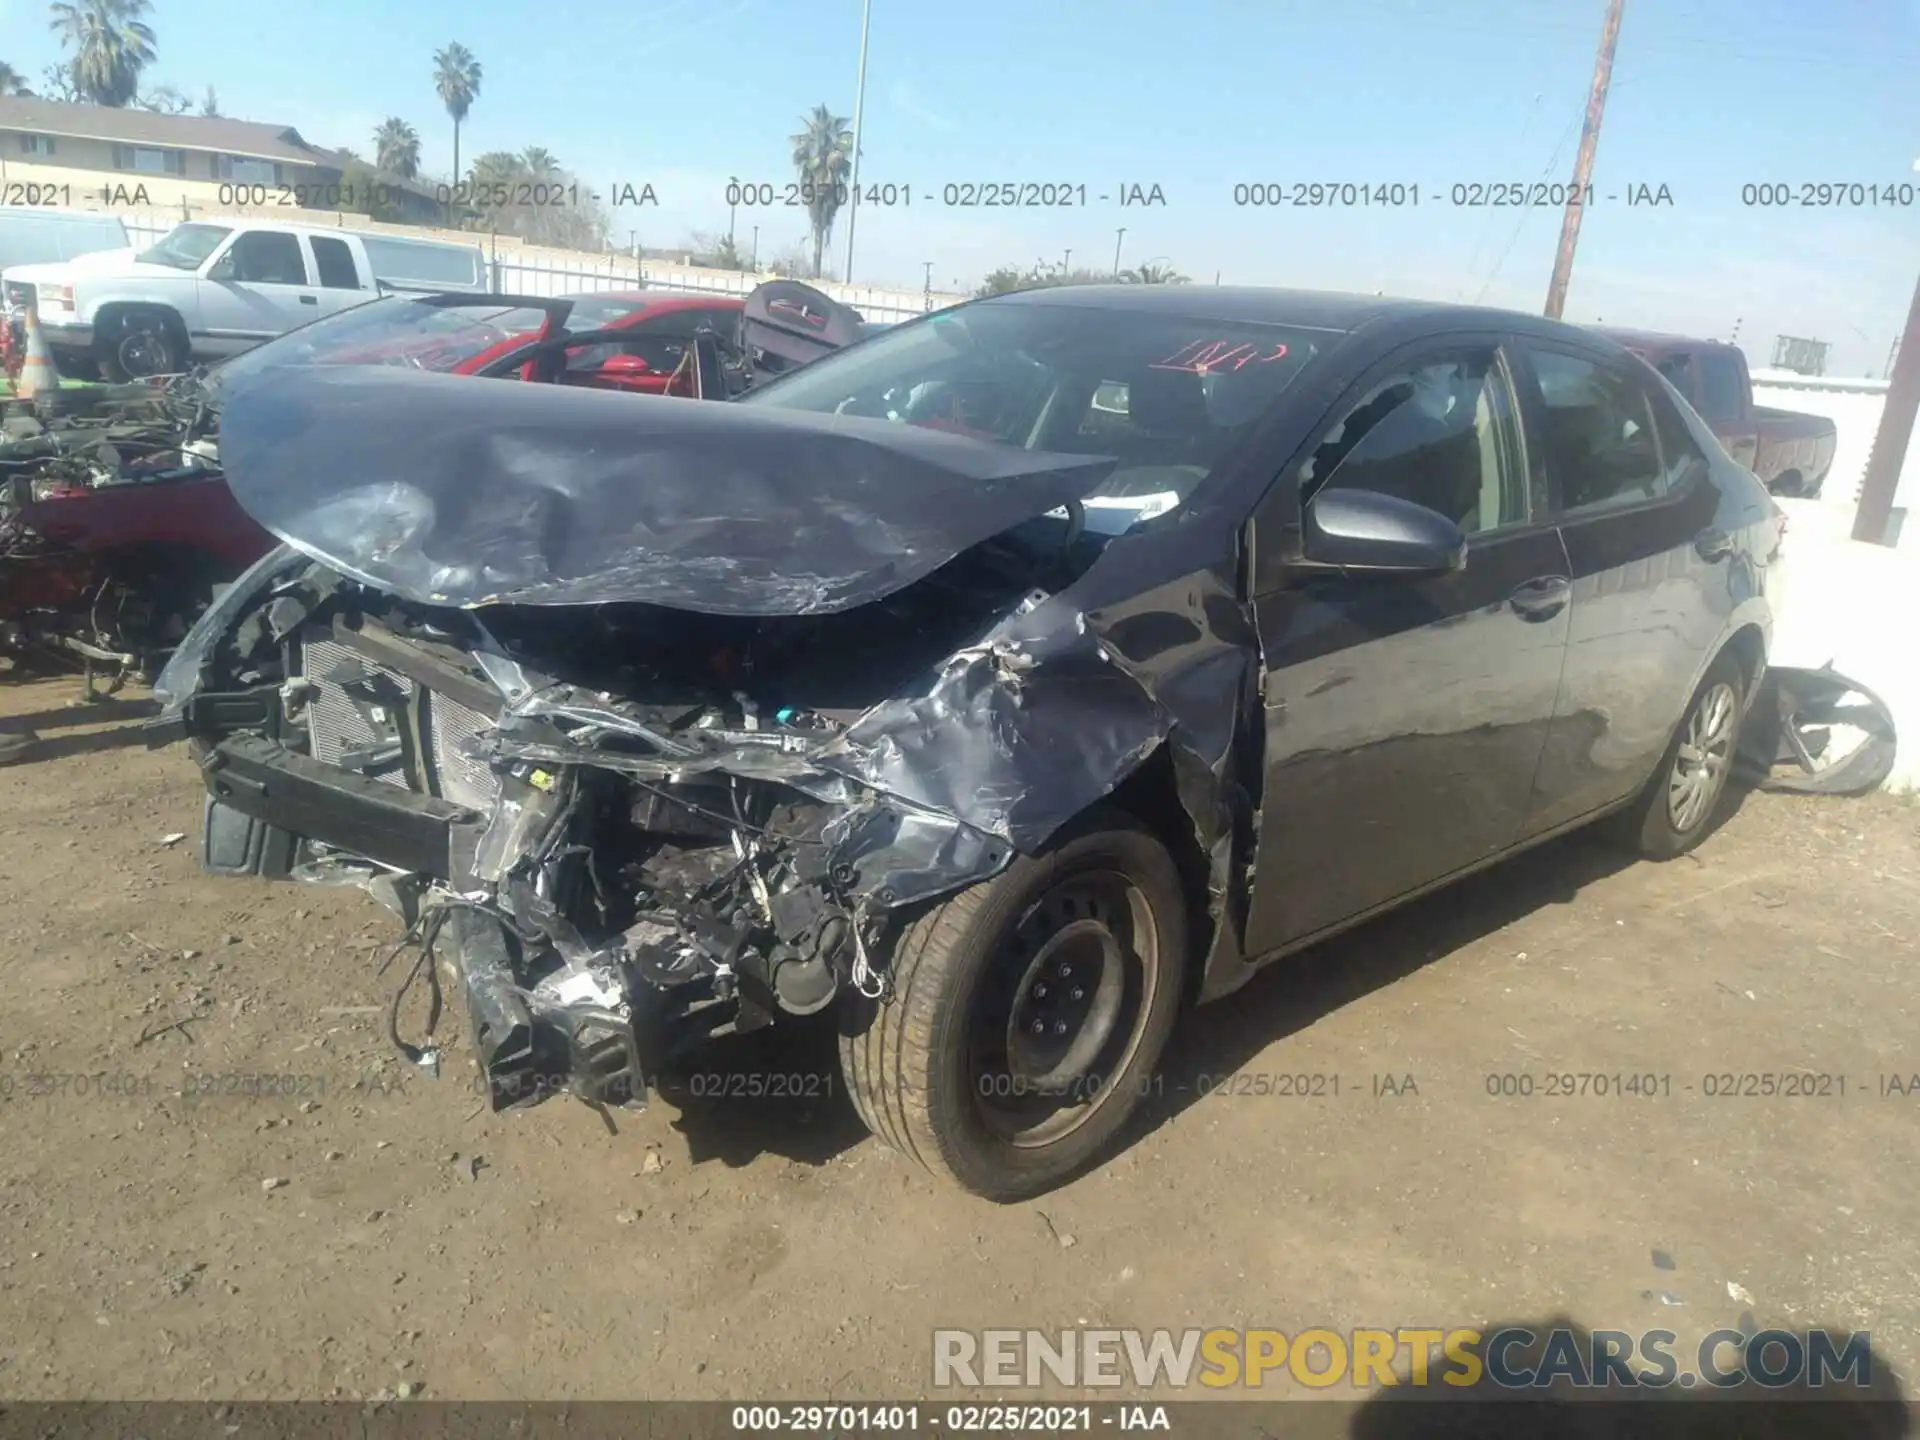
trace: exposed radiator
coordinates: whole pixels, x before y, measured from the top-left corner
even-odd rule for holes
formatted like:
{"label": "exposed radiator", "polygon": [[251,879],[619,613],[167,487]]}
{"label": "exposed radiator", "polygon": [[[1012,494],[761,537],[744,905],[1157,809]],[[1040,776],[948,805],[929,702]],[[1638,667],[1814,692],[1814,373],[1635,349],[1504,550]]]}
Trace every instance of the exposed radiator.
{"label": "exposed radiator", "polygon": [[[315,686],[306,704],[311,754],[321,762],[354,770],[369,778],[401,788],[421,788],[415,775],[409,774],[402,739],[418,686],[410,678],[379,664],[333,639],[330,631],[317,626],[303,635],[299,673]],[[419,700],[431,771],[426,788],[448,800],[481,811],[489,809],[499,790],[499,780],[487,764],[461,753],[459,743],[491,726],[486,716],[430,690]]]}

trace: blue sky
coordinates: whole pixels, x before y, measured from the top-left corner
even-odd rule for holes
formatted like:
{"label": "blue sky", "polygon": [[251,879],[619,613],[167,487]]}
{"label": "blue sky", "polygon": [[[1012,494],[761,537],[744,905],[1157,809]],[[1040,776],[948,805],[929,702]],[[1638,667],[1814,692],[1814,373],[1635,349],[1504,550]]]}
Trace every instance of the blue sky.
{"label": "blue sky", "polygon": [[[909,209],[861,211],[854,278],[918,288],[930,259],[935,287],[969,286],[996,264],[1060,258],[1109,266],[1123,224],[1123,265],[1161,256],[1195,279],[1411,293],[1539,309],[1560,221],[1557,209],[1454,208],[1453,183],[1569,177],[1604,0],[1100,0],[873,1],[862,181],[912,183]],[[1740,337],[1762,359],[1777,332],[1832,341],[1837,370],[1880,373],[1920,272],[1920,201],[1908,208],[1768,209],[1742,205],[1743,183],[1830,181],[1920,186],[1920,0],[1628,0],[1568,317]],[[615,216],[650,245],[728,228],[727,178],[784,182],[797,118],[816,102],[852,115],[861,0],[663,0],[644,6],[495,0],[153,1],[160,59],[150,74],[196,95],[212,83],[228,115],[293,124],[312,141],[367,149],[374,124],[397,113],[420,129],[429,171],[450,165],[452,129],[431,88],[431,52],[457,38],[481,59],[486,79],[461,140],[464,155],[541,143],[595,187],[651,181],[661,207]],[[1234,206],[1237,181],[1397,181],[1421,186],[1418,208],[1279,210]],[[939,204],[946,183],[998,180],[1086,184],[1091,203],[1064,210],[971,211]],[[34,78],[56,54],[40,0],[0,0],[0,55]],[[804,237],[804,212],[778,206],[733,217],[743,249],[757,223],[763,257]],[[1163,188],[1165,207],[1124,209],[1093,197],[1132,183]],[[1670,188],[1670,207],[1628,207],[1633,184]]]}

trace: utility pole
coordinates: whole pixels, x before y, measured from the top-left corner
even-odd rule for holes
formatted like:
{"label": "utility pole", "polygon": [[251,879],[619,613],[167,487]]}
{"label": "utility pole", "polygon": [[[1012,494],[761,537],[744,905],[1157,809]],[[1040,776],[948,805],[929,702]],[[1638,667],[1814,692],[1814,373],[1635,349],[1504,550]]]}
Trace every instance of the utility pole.
{"label": "utility pole", "polygon": [[730,251],[734,248],[735,225],[739,183],[737,177],[730,176],[728,189],[729,199],[729,230],[728,234]]}
{"label": "utility pole", "polygon": [[1876,439],[1865,471],[1851,539],[1883,544],[1893,502],[1920,406],[1920,285],[1917,285],[1904,331],[1890,370],[1889,387]]}
{"label": "utility pole", "polygon": [[1117,233],[1112,275],[1113,280],[1117,280],[1120,268],[1121,245],[1126,231],[1126,227],[1119,227]]}
{"label": "utility pole", "polygon": [[754,272],[758,273],[757,257],[758,253],[758,236],[759,226],[755,225],[753,229],[752,256],[750,264]]}
{"label": "utility pole", "polygon": [[869,29],[871,10],[871,0],[863,0],[863,13],[853,128],[853,150],[848,211],[846,259],[842,282],[851,285],[853,278],[854,242],[858,203],[858,188],[862,135],[862,123]]}
{"label": "utility pole", "polygon": [[1069,246],[1065,251],[1062,270],[1063,276],[1071,274],[1071,258],[1072,250]]}
{"label": "utility pole", "polygon": [[1592,167],[1607,96],[1624,0],[1609,0],[1578,150],[1572,190],[1569,194],[1544,313],[1549,318],[1559,319],[1562,315]]}

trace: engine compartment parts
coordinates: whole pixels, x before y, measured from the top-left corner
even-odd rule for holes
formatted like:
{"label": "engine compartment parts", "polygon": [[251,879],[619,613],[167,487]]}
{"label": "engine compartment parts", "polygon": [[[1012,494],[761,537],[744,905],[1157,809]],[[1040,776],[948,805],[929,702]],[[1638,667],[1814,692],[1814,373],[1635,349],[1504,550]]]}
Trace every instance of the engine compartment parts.
{"label": "engine compartment parts", "polygon": [[153,674],[220,585],[272,546],[272,538],[236,505],[222,480],[214,415],[197,379],[184,376],[164,387],[136,384],[61,392],[62,405],[43,416],[14,413],[0,429],[0,650],[22,668],[82,666],[90,695],[95,668],[105,670],[115,690],[133,673]]}

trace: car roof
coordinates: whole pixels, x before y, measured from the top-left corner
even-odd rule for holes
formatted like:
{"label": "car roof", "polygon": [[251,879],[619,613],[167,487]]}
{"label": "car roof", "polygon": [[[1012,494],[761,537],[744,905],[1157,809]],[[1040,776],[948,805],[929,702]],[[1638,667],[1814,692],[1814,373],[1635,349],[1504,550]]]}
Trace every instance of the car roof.
{"label": "car roof", "polygon": [[1616,327],[1591,326],[1587,328],[1629,349],[1663,351],[1677,349],[1736,349],[1729,342],[1685,336],[1662,332]]}
{"label": "car roof", "polygon": [[389,231],[365,230],[352,227],[309,224],[264,217],[209,215],[196,215],[175,224],[211,225],[232,229],[276,231],[314,236],[354,237],[364,241],[370,239],[389,240],[412,245],[425,245],[454,250],[480,250],[478,243],[396,233]]}
{"label": "car roof", "polygon": [[1591,336],[1594,332],[1523,312],[1401,297],[1269,287],[1236,286],[1113,284],[1045,287],[1007,293],[973,303],[992,305],[1046,305],[1168,315],[1190,319],[1283,325],[1347,333],[1369,325],[1411,322],[1407,328],[1422,331],[1487,328],[1545,335]]}

